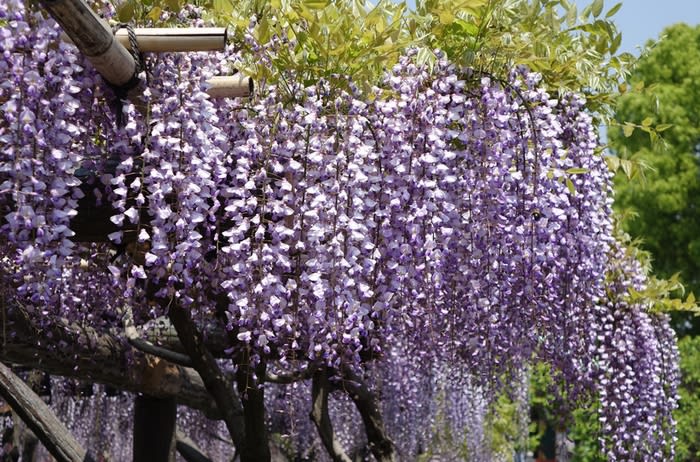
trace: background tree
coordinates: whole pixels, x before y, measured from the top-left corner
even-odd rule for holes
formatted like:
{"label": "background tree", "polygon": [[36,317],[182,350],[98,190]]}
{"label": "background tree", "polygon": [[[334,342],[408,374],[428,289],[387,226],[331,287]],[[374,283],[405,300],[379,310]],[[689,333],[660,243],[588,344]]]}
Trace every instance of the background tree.
{"label": "background tree", "polygon": [[[644,85],[654,85],[651,91],[643,91],[621,96],[617,106],[616,119],[622,126],[609,129],[609,144],[619,157],[644,163],[649,167],[641,181],[627,181],[619,177],[616,185],[616,205],[620,210],[632,212],[624,222],[625,229],[635,238],[639,238],[641,247],[650,251],[655,272],[665,278],[677,272],[688,290],[700,294],[700,207],[697,199],[700,195],[700,28],[680,24],[665,29],[661,40],[640,59],[630,79],[630,88],[642,89]],[[663,142],[651,137],[643,130],[633,128],[624,122],[637,123],[642,129],[656,123],[667,129],[663,131]]]}
{"label": "background tree", "polygon": [[677,412],[678,430],[677,461],[696,461],[700,456],[700,430],[697,424],[700,419],[700,336],[685,336],[679,340],[679,345],[681,376],[679,408]]}
{"label": "background tree", "polygon": [[[619,174],[616,183],[616,204],[625,216],[624,227],[650,253],[652,270],[662,278],[672,278],[679,272],[679,279],[690,293],[690,301],[700,292],[700,188],[700,26],[692,27],[682,23],[665,29],[658,43],[654,44],[640,59],[630,79],[629,88],[638,91],[619,97],[616,119],[620,125],[609,130],[610,146],[619,157],[649,167],[643,169],[643,176],[631,181]],[[678,422],[678,460],[698,460],[697,424],[700,407],[698,400],[698,340],[699,324],[696,318],[686,314],[676,313],[674,326],[679,335],[685,335],[680,342],[681,367],[682,375],[679,408],[676,414]],[[652,124],[663,130],[661,139],[648,129]]]}

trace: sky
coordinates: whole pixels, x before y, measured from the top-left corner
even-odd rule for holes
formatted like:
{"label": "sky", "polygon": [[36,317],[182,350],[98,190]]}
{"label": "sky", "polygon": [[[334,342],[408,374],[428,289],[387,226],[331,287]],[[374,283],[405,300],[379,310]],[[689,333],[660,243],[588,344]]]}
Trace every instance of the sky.
{"label": "sky", "polygon": [[[665,27],[680,22],[684,22],[692,26],[700,24],[700,0],[623,0],[621,8],[613,18],[618,28],[622,33],[622,40],[621,51],[631,52],[638,56],[640,47],[651,39],[657,40]],[[592,2],[592,0],[575,0],[579,11]],[[604,10],[607,11],[619,1],[606,0]]]}

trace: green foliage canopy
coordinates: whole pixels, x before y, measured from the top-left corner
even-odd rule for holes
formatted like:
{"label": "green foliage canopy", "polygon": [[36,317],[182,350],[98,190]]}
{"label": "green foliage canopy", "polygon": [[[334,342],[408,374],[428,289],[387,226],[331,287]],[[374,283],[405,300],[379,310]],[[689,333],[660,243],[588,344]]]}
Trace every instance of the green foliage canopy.
{"label": "green foliage canopy", "polygon": [[[379,83],[383,72],[392,66],[406,47],[418,47],[420,61],[430,66],[437,60],[433,50],[444,50],[452,62],[500,77],[506,75],[514,66],[523,65],[543,74],[543,80],[552,92],[572,90],[586,94],[589,109],[606,120],[610,116],[619,85],[626,79],[634,57],[627,53],[618,53],[621,36],[612,19],[620,7],[620,2],[606,10],[603,0],[596,0],[580,12],[570,0],[417,0],[415,10],[408,9],[404,1],[380,0],[376,4],[363,0],[200,0],[193,3],[203,7],[213,22],[230,26],[235,44],[244,48],[252,46],[245,36],[251,34],[259,44],[268,44],[272,38],[295,41],[292,53],[279,46],[265,63],[251,59],[242,70],[260,82],[284,82],[291,79],[309,85],[322,78],[331,81],[338,75],[350,76],[364,91]],[[163,12],[178,12],[185,0],[126,0],[117,7],[120,21],[162,22]]]}
{"label": "green foliage canopy", "polygon": [[[660,42],[641,58],[631,79],[630,86],[638,91],[624,95],[619,99],[616,119],[621,125],[609,131],[610,145],[621,159],[649,167],[640,181],[630,181],[619,174],[617,180],[617,206],[628,217],[623,225],[629,233],[640,240],[640,246],[647,250],[653,259],[652,265],[657,275],[670,281],[682,281],[691,292],[685,304],[695,304],[695,294],[700,293],[700,213],[698,199],[700,192],[700,28],[679,24],[666,29]],[[700,413],[700,402],[698,398],[699,355],[700,337],[684,336],[679,343],[681,366],[680,406],[676,414],[678,429],[677,460],[697,460],[699,453],[697,424]],[[680,333],[688,333],[687,318],[680,317],[676,326]],[[655,132],[648,129],[654,125],[663,133],[663,140],[657,138]],[[692,331],[697,332],[697,321]]]}

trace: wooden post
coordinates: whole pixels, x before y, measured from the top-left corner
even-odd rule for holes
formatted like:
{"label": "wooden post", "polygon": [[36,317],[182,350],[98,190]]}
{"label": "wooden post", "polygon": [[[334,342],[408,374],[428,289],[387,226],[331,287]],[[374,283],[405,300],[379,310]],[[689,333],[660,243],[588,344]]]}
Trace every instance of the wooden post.
{"label": "wooden post", "polygon": [[49,13],[60,25],[80,51],[88,58],[96,69],[110,84],[120,87],[132,83],[136,78],[136,65],[129,51],[116,40],[111,30],[99,16],[98,17],[84,0],[41,0],[42,4]]}
{"label": "wooden post", "polygon": [[[224,51],[227,38],[227,28],[219,28],[209,27],[207,28],[133,28],[140,52],[185,52],[208,51]],[[127,29],[119,29],[115,35],[118,42],[127,49],[131,48]],[[61,38],[68,42],[73,42],[65,32]]]}
{"label": "wooden post", "polygon": [[174,462],[175,458],[176,403],[174,398],[156,398],[145,395],[140,395],[135,398],[134,409],[133,446],[133,462]]}

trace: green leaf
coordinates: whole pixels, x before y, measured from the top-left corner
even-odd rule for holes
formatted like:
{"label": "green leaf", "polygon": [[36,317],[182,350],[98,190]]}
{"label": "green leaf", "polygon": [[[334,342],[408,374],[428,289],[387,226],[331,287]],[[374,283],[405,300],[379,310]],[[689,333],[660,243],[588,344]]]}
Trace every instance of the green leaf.
{"label": "green leaf", "polygon": [[575,195],[576,193],[575,187],[573,183],[570,178],[566,178],[566,185],[569,191],[572,195]]}
{"label": "green leaf", "polygon": [[566,170],[566,173],[571,175],[576,174],[584,174],[589,172],[589,169],[583,168],[570,168]]}
{"label": "green leaf", "polygon": [[606,14],[606,18],[609,18],[613,16],[619,11],[622,6],[622,2],[620,2],[613,6]]}
{"label": "green leaf", "polygon": [[609,168],[612,172],[617,172],[617,171],[620,167],[620,158],[616,156],[610,155],[609,155],[605,157],[605,159]]}
{"label": "green leaf", "polygon": [[444,10],[439,12],[439,20],[441,24],[448,24],[452,23],[455,17],[453,13],[447,10]]}
{"label": "green leaf", "polygon": [[617,33],[613,39],[610,45],[610,53],[613,54],[617,52],[621,44],[622,39],[622,35],[621,33]]}
{"label": "green leaf", "polygon": [[213,0],[213,8],[216,14],[223,16],[228,16],[232,14],[234,10],[233,4],[231,0]]}
{"label": "green leaf", "polygon": [[643,127],[650,127],[653,122],[653,120],[651,117],[647,117],[641,123]]}
{"label": "green leaf", "polygon": [[427,48],[421,48],[418,52],[416,58],[416,63],[419,65],[426,65],[431,72],[434,66],[437,61],[437,57],[433,51]]}
{"label": "green leaf", "polygon": [[485,5],[490,0],[462,0],[461,2],[457,2],[455,6],[454,11],[467,12],[471,14],[476,14],[479,8]]}
{"label": "green leaf", "polygon": [[672,125],[674,124],[660,124],[655,127],[656,132],[662,132],[674,126]]}
{"label": "green leaf", "polygon": [[578,11],[576,5],[570,4],[566,6],[566,20],[567,24],[571,26],[575,25],[576,22],[578,17]]}
{"label": "green leaf", "polygon": [[604,4],[604,0],[595,0],[591,5],[591,12],[596,19],[602,12],[602,11]]}
{"label": "green leaf", "polygon": [[147,15],[147,18],[151,19],[153,22],[157,22],[160,18],[161,12],[162,14],[162,10],[160,7],[156,6],[155,7],[151,9]]}
{"label": "green leaf", "polygon": [[633,133],[635,129],[635,126],[632,124],[628,122],[623,125],[623,130],[624,136],[629,138]]}
{"label": "green leaf", "polygon": [[303,3],[307,8],[314,10],[318,10],[322,9],[326,7],[330,4],[330,0],[304,0]]}
{"label": "green leaf", "polygon": [[130,0],[121,4],[117,9],[117,17],[120,22],[132,22],[134,18],[136,9],[135,1]]}
{"label": "green leaf", "polygon": [[627,178],[632,178],[634,170],[634,164],[630,161],[626,159],[621,159],[620,163],[621,167]]}
{"label": "green leaf", "polygon": [[178,11],[182,8],[183,4],[182,5],[182,0],[165,0],[165,5],[167,6],[169,10],[174,11]]}
{"label": "green leaf", "polygon": [[466,35],[475,36],[478,34],[479,30],[478,26],[472,22],[465,21],[461,19],[456,18],[454,22],[461,27],[461,29]]}

